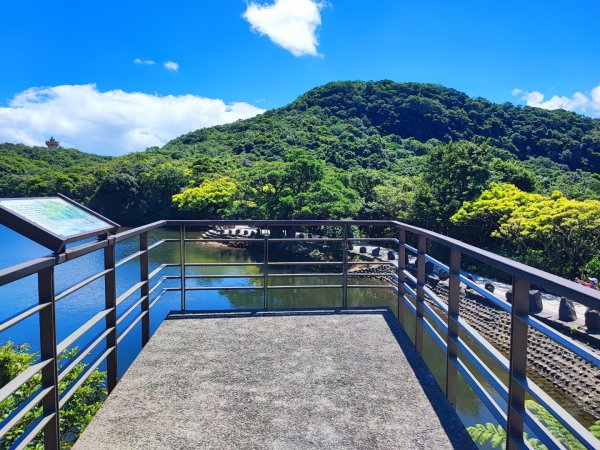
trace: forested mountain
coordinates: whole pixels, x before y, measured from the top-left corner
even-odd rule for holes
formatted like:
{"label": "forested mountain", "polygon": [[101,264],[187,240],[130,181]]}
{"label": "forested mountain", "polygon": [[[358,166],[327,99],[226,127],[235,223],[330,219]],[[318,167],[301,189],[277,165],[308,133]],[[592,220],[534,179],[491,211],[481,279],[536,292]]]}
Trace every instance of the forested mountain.
{"label": "forested mountain", "polygon": [[[247,120],[190,132],[161,147],[113,158],[85,154],[75,150],[34,148],[11,144],[0,144],[0,197],[44,195],[61,192],[87,204],[123,224],[136,224],[165,217],[292,218],[398,218],[516,255],[539,266],[565,274],[577,274],[598,256],[600,244],[586,247],[568,268],[539,256],[540,242],[549,242],[542,232],[549,224],[540,222],[539,242],[523,242],[494,230],[492,218],[477,210],[454,217],[469,202],[481,206],[477,200],[490,189],[523,199],[504,186],[515,186],[519,191],[558,200],[554,191],[559,190],[570,202],[565,217],[581,208],[590,212],[584,228],[594,234],[600,230],[600,133],[600,121],[569,112],[496,104],[436,85],[383,81],[379,82],[335,82],[311,90],[284,108],[276,109]],[[485,228],[477,225],[485,215]]]}

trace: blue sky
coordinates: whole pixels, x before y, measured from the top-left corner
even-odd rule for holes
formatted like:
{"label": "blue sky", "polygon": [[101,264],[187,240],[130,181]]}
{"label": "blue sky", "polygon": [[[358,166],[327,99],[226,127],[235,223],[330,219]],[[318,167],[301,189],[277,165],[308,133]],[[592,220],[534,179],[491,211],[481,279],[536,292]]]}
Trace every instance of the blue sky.
{"label": "blue sky", "polygon": [[561,107],[599,118],[600,112],[600,82],[600,1],[512,1],[496,2],[468,1],[431,1],[277,0],[167,1],[163,0],[82,2],[75,0],[4,1],[0,4],[0,53],[3,68],[0,72],[0,141],[40,143],[52,133],[64,143],[87,151],[115,154],[161,144],[185,131],[251,116],[264,110],[285,105],[310,88],[335,80],[393,80],[437,83],[498,102],[511,102],[551,108]]}

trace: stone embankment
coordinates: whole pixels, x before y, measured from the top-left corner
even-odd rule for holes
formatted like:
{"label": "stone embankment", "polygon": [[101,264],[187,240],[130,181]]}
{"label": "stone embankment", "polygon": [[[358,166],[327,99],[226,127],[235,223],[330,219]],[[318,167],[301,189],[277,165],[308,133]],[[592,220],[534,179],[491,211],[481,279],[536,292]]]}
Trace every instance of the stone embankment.
{"label": "stone embankment", "polygon": [[[584,411],[591,415],[596,419],[600,419],[600,371],[591,364],[563,347],[550,338],[530,327],[528,342],[528,367],[533,381],[542,380],[573,401]],[[494,305],[488,300],[468,288],[461,297],[460,315],[489,342],[507,357],[510,349],[510,314]],[[391,273],[395,267],[390,265],[359,267],[355,271],[363,273],[373,273],[374,278],[385,278],[376,274]],[[447,284],[432,281],[430,288],[437,294],[439,298],[447,303],[448,297],[448,289]],[[591,350],[598,351],[595,345]]]}

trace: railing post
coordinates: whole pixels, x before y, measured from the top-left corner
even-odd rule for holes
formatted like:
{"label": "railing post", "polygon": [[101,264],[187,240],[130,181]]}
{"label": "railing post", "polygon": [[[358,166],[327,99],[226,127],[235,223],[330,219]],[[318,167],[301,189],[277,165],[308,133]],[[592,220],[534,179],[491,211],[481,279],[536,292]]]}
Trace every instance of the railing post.
{"label": "railing post", "polygon": [[342,307],[347,309],[348,305],[348,225],[344,223],[343,228],[343,269],[342,292]]}
{"label": "railing post", "polygon": [[185,230],[186,226],[181,224],[180,229],[180,266],[181,300],[181,309],[182,311],[186,310],[186,241],[185,243],[186,235]]}
{"label": "railing post", "polygon": [[527,357],[528,325],[526,321],[529,311],[529,291],[530,285],[528,281],[517,277],[513,277],[513,292],[511,316],[510,355],[509,354],[510,368],[507,428],[507,449],[523,448],[523,440],[526,390],[523,386],[526,378]]}
{"label": "railing post", "polygon": [[267,310],[269,306],[269,296],[268,291],[269,283],[268,276],[269,270],[268,266],[269,260],[269,251],[268,234],[269,230],[265,225],[263,232],[264,237],[263,260],[263,309]]}
{"label": "railing post", "polygon": [[38,272],[38,289],[39,305],[46,304],[45,308],[40,311],[39,316],[40,340],[40,356],[42,361],[48,360],[52,361],[41,370],[42,384],[42,389],[50,387],[54,388],[44,398],[42,403],[44,417],[53,416],[44,427],[44,449],[58,450],[60,446],[59,404],[58,379],[57,375],[58,367],[58,359],[56,341],[54,274],[54,268],[51,267]]}
{"label": "railing post", "polygon": [[107,386],[109,394],[117,384],[118,374],[117,344],[116,309],[116,280],[115,257],[115,243],[114,239],[109,238],[108,246],[104,248],[104,266],[105,270],[111,270],[104,276],[105,286],[105,306],[106,310],[110,310],[105,319],[105,323],[106,329],[110,331],[106,339],[106,349],[112,348],[113,350],[107,357]]}
{"label": "railing post", "polygon": [[418,235],[417,256],[417,288],[416,311],[415,341],[415,345],[419,353],[423,353],[423,341],[424,327],[423,323],[424,319],[424,310],[423,306],[425,298],[424,288],[426,279],[425,266],[426,240],[426,236],[420,234]]}
{"label": "railing post", "polygon": [[149,340],[150,334],[149,294],[149,282],[148,278],[149,274],[148,235],[147,231],[139,235],[139,246],[142,253],[140,256],[140,281],[145,283],[141,287],[141,296],[143,299],[141,303],[142,325],[142,347],[144,347]]}
{"label": "railing post", "polygon": [[450,271],[449,284],[448,309],[447,325],[448,329],[447,338],[446,371],[446,395],[448,400],[452,407],[456,408],[457,365],[458,361],[458,344],[459,326],[458,321],[459,317],[460,295],[460,283],[459,276],[461,272],[461,254],[458,250],[450,249],[449,266]]}
{"label": "railing post", "polygon": [[406,243],[406,233],[404,229],[399,229],[398,236],[399,241],[398,252],[398,260],[397,275],[398,279],[397,286],[398,317],[399,322],[404,328],[405,322],[405,311],[403,297],[406,293],[404,288],[404,284],[406,281],[405,273],[404,272],[406,268],[406,249],[404,246]]}

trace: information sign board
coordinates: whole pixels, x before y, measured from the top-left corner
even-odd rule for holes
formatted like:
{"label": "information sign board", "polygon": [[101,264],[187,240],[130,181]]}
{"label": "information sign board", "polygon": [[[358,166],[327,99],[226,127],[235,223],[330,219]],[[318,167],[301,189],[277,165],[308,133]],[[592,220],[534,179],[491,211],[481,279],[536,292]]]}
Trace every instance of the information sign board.
{"label": "information sign board", "polygon": [[0,199],[0,223],[56,252],[63,251],[65,244],[94,236],[105,235],[110,232],[115,232],[119,225],[64,196],[60,195],[56,197],[30,198],[16,198]]}

